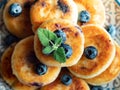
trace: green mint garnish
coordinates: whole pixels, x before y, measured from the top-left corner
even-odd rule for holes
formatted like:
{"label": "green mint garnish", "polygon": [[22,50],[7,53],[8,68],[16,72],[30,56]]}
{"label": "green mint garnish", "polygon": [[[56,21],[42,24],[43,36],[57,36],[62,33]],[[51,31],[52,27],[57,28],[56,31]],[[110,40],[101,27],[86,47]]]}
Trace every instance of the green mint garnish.
{"label": "green mint garnish", "polygon": [[41,28],[39,28],[38,31],[37,35],[38,33],[38,37],[40,41],[43,46],[44,47],[42,51],[44,53],[42,54],[47,54],[47,55],[53,52],[53,56],[55,60],[61,63],[67,62],[66,61],[65,50],[61,47],[60,46],[62,42],[62,38],[58,37],[57,37],[55,33],[49,30]]}
{"label": "green mint garnish", "polygon": [[41,28],[39,28],[38,31],[38,35],[39,39],[41,42],[43,46],[47,46],[51,43],[49,42],[53,40],[54,41],[55,41],[57,37],[56,34],[55,34],[49,30]]}
{"label": "green mint garnish", "polygon": [[42,50],[43,54],[50,54],[53,50],[54,49],[50,46],[47,46]]}
{"label": "green mint garnish", "polygon": [[66,58],[64,49],[62,48],[64,47],[60,47],[56,50],[55,50],[54,54],[54,58],[59,62],[63,63],[66,62]]}

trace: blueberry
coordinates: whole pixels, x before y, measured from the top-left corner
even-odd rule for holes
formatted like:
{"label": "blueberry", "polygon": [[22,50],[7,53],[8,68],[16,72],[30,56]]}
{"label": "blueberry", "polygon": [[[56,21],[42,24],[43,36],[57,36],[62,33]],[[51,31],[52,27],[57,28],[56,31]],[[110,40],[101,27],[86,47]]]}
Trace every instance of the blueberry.
{"label": "blueberry", "polygon": [[84,55],[87,57],[85,58],[92,59],[93,59],[97,56],[98,52],[96,48],[92,46],[89,46],[84,49]]}
{"label": "blueberry", "polygon": [[22,12],[22,6],[21,8],[20,4],[16,3],[14,3],[10,5],[9,10],[10,11],[8,11],[11,16],[15,17],[19,16]]}
{"label": "blueberry", "polygon": [[64,85],[70,85],[72,82],[72,77],[69,75],[68,74],[64,74],[63,76],[62,74],[61,81]]}
{"label": "blueberry", "polygon": [[69,58],[72,54],[73,52],[71,46],[70,46],[67,44],[61,44],[61,47],[63,47],[65,51],[66,57],[67,58]]}
{"label": "blueberry", "polygon": [[79,13],[78,20],[83,23],[85,23],[89,21],[90,19],[90,13],[88,11],[84,10],[85,11],[82,11]]}
{"label": "blueberry", "polygon": [[41,63],[37,64],[35,69],[37,70],[35,70],[38,75],[44,75],[47,71],[48,68],[47,67],[45,64],[44,64]]}
{"label": "blueberry", "polygon": [[20,41],[19,40],[17,37],[10,34],[6,36],[5,40],[5,44],[8,46],[14,42]]}
{"label": "blueberry", "polygon": [[107,28],[107,32],[113,37],[114,37],[116,33],[116,29],[114,25],[109,25]]}
{"label": "blueberry", "polygon": [[65,32],[64,32],[61,30],[57,30],[53,32],[58,36],[56,37],[61,37],[62,38],[62,42],[63,44],[66,40],[66,36]]}

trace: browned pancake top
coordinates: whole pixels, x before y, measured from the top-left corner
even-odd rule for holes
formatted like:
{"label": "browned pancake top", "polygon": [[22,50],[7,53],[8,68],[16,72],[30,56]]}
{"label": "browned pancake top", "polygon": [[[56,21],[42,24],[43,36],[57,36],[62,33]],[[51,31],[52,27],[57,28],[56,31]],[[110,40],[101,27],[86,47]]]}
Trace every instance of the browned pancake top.
{"label": "browned pancake top", "polygon": [[36,87],[30,86],[32,87],[28,86],[27,86],[19,82],[18,80],[13,74],[11,66],[11,57],[14,50],[14,48],[16,44],[17,43],[13,43],[12,45],[7,48],[2,56],[1,63],[0,62],[1,68],[0,66],[1,70],[1,74],[4,80],[10,85],[12,89],[17,90],[36,90]]}
{"label": "browned pancake top", "polygon": [[31,21],[33,25],[33,29],[34,33],[36,30],[39,26],[39,25],[48,20],[56,18],[59,19],[59,18],[64,19],[70,20],[72,22],[76,23],[77,21],[77,8],[75,4],[72,0],[38,0],[32,7],[30,11]]}
{"label": "browned pancake top", "polygon": [[87,59],[84,55],[84,53],[82,57],[77,64],[71,67],[70,68],[71,71],[77,73],[79,75],[83,75],[81,76],[85,77],[87,76],[88,78],[92,76],[93,78],[93,76],[102,72],[110,65],[114,57],[115,53],[115,46],[111,38],[107,32],[104,32],[106,31],[102,28],[96,25],[86,25],[88,26],[83,26],[82,28],[85,38],[85,48],[89,46],[93,46],[96,47],[97,51],[98,49],[98,55],[93,60]]}
{"label": "browned pancake top", "polygon": [[19,81],[25,84],[32,86],[39,86],[39,87],[43,85],[45,85],[53,81],[54,79],[55,81],[55,79],[59,73],[61,68],[56,67],[52,67],[46,66],[48,67],[47,72],[43,75],[38,75],[35,71],[35,69],[36,65],[40,63],[36,57],[34,53],[33,42],[33,36],[29,36],[31,37],[28,37],[20,41],[16,46],[12,56],[12,65],[13,73],[15,74]]}
{"label": "browned pancake top", "polygon": [[110,68],[106,68],[108,69],[106,70],[101,74],[95,77],[90,79],[86,79],[87,82],[94,85],[98,85],[105,84],[111,81],[112,80],[119,74],[120,70],[120,47],[116,42],[116,53],[114,59],[112,63],[109,67]]}
{"label": "browned pancake top", "polygon": [[46,55],[42,53],[42,46],[38,38],[37,33],[35,34],[34,43],[34,47],[36,55],[40,61],[48,65],[52,66],[56,66],[61,67],[70,66],[77,63],[83,52],[84,46],[84,37],[82,32],[80,28],[76,25],[74,25],[67,21],[59,19],[58,20],[56,19],[52,20],[51,20],[44,23],[39,27],[41,28],[45,28],[54,32],[56,30],[63,30],[66,34],[67,38],[66,36],[66,41],[65,43],[71,46],[71,47],[73,51],[73,53],[70,58],[67,59],[65,63],[60,63],[53,58],[54,57],[50,55]]}

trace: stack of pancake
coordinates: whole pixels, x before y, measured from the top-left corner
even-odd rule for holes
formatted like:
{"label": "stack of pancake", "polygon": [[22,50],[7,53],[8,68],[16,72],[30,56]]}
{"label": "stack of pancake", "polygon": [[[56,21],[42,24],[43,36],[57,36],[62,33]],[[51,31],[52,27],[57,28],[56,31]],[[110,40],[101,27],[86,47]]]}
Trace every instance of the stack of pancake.
{"label": "stack of pancake", "polygon": [[[14,43],[9,46],[5,51],[2,56],[0,66],[0,71],[1,75],[6,82],[11,86],[13,90],[90,90],[88,84],[95,86],[104,84],[108,83],[117,77],[120,72],[120,60],[119,62],[120,54],[120,49],[119,45],[115,42],[107,31],[103,27],[106,19],[105,14],[105,9],[101,0],[9,0],[5,6],[3,14],[3,18],[5,25],[9,32],[19,38],[20,38],[20,41]],[[66,34],[66,39],[65,43],[71,46],[73,54],[68,58],[67,58],[66,62],[61,63],[55,60],[52,55],[47,55],[42,52],[43,47],[41,42],[38,36],[38,29],[40,28],[49,30],[54,33],[56,30],[60,30]],[[47,67],[46,68],[46,72],[41,75],[41,74],[36,73],[36,68],[37,70],[41,67]],[[61,77],[67,75],[66,81],[62,82]],[[19,11],[21,7],[21,13]],[[13,14],[12,10],[15,11]],[[42,71],[42,69],[39,70]]]}

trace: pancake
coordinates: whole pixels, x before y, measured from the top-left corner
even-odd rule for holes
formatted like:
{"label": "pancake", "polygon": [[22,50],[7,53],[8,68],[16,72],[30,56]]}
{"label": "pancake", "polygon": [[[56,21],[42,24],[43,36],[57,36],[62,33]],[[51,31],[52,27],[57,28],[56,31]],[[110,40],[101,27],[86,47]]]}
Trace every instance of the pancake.
{"label": "pancake", "polygon": [[[98,25],[91,25],[93,24],[89,25],[82,26],[83,34],[84,32],[85,42],[84,47],[86,48],[90,46],[92,46],[96,48],[98,52],[97,56],[93,59],[90,59],[85,56],[85,55],[84,53],[82,57],[77,64],[70,67],[68,67],[72,74],[73,74],[78,77],[86,79],[92,78],[99,75],[109,67],[113,60],[115,55],[115,51],[116,52],[114,43],[111,37],[107,32],[105,29]],[[89,53],[92,55],[90,51]]]}
{"label": "pancake", "polygon": [[[86,82],[83,80],[74,76],[66,69],[62,69],[62,70],[60,74],[56,80],[48,85],[45,86],[40,89],[41,90],[90,90],[90,89]],[[61,81],[62,74],[63,76],[65,74],[70,75],[72,78],[72,83],[69,85],[64,85]]]}
{"label": "pancake", "polygon": [[59,62],[54,59],[52,55],[46,55],[42,53],[42,45],[38,38],[37,32],[35,35],[34,40],[34,47],[35,53],[38,59],[43,63],[49,66],[53,66],[62,67],[71,66],[77,63],[82,55],[83,54],[84,44],[84,37],[82,32],[80,28],[79,27],[79,26],[73,24],[68,21],[60,19],[59,20],[57,19],[52,19],[54,20],[50,20],[45,22],[41,25],[40,24],[40,28],[44,28],[52,31],[53,32],[57,30],[63,30],[61,31],[65,32],[66,36],[66,42],[64,42],[72,47],[73,54],[72,52],[72,56],[71,54],[70,58],[67,59],[66,62],[62,63]]}
{"label": "pancake", "polygon": [[31,8],[30,12],[30,16],[33,27],[33,31],[35,32],[36,30],[39,26],[39,25],[48,20],[56,18],[56,19],[60,19],[58,18],[69,20],[70,22],[77,23],[77,18],[78,16],[77,11],[77,7],[75,3],[74,4],[73,0],[38,0]]}
{"label": "pancake", "polygon": [[1,68],[0,66],[1,71],[1,75],[4,80],[10,85],[12,85],[17,79],[12,73],[11,62],[11,58],[14,48],[16,44],[17,43],[14,43],[12,44],[6,49],[1,58],[1,63],[0,64]]}
{"label": "pancake", "polygon": [[[33,40],[34,40],[33,36],[29,36],[31,37],[28,37],[20,41],[16,46],[12,56],[12,66],[13,74],[17,77],[20,82],[26,85],[33,86],[35,86],[40,87],[50,83],[54,81],[57,77],[61,69],[62,68],[56,67],[51,67],[47,66],[47,68],[46,73],[45,73],[41,75],[39,75],[36,71],[36,69],[35,69],[38,64],[40,64],[40,63],[36,57],[34,52],[33,43],[34,45]],[[44,69],[39,69],[42,70]]]}
{"label": "pancake", "polygon": [[78,19],[78,25],[80,25],[80,26],[84,24],[86,25],[87,24],[98,24],[103,26],[105,22],[106,18],[105,14],[105,10],[104,6],[102,2],[102,0],[74,0],[77,5],[78,9],[78,15],[81,11],[86,10],[90,13],[90,21],[86,23],[81,23]]}
{"label": "pancake", "polygon": [[[35,0],[9,0],[5,6],[3,14],[3,18],[5,25],[9,32],[18,37],[19,38],[24,38],[33,34],[31,24],[30,19],[29,15],[30,16],[29,14],[30,10],[29,11],[30,8],[29,3],[33,2]],[[11,4],[14,4],[12,3],[17,3],[21,5],[22,9],[23,9],[21,14],[20,15],[16,17],[12,16],[7,12],[9,12],[9,8]]]}
{"label": "pancake", "polygon": [[106,68],[108,69],[106,70],[101,74],[95,77],[90,79],[86,79],[85,82],[86,80],[89,84],[94,85],[99,85],[106,84],[113,80],[117,77],[120,72],[120,46],[116,43],[115,42],[116,48],[116,53],[114,59],[112,63],[109,67],[110,68]]}
{"label": "pancake", "polygon": [[1,75],[4,80],[5,80],[8,85],[10,85],[13,90],[35,90],[38,88],[36,87],[30,86],[32,87],[28,86],[27,86],[19,82],[17,78],[13,75],[11,65],[11,58],[14,48],[16,44],[17,43],[14,43],[6,49],[2,56],[0,65],[1,67],[0,66],[1,70]]}

